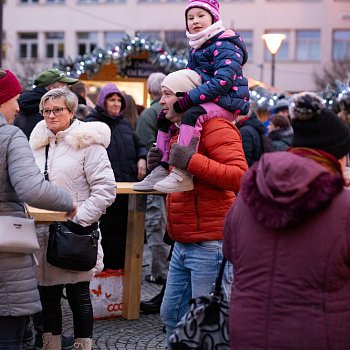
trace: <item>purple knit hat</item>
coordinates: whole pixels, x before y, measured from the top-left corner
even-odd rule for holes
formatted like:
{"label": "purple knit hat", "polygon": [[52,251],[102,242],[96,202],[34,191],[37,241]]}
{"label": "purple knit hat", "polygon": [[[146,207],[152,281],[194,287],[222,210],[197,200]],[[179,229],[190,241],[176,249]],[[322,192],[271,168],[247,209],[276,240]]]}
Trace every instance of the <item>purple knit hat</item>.
{"label": "purple knit hat", "polygon": [[102,87],[99,94],[97,101],[97,105],[103,109],[104,111],[105,109],[105,108],[104,104],[106,99],[109,95],[116,94],[121,97],[121,108],[120,112],[122,112],[126,107],[126,101],[124,96],[122,92],[118,89],[116,85],[112,83],[109,83]]}
{"label": "purple knit hat", "polygon": [[220,20],[219,5],[218,1],[216,0],[189,0],[187,6],[185,10],[185,15],[186,27],[187,29],[187,14],[188,10],[195,7],[202,8],[207,11],[212,15],[213,19],[213,23],[214,23]]}

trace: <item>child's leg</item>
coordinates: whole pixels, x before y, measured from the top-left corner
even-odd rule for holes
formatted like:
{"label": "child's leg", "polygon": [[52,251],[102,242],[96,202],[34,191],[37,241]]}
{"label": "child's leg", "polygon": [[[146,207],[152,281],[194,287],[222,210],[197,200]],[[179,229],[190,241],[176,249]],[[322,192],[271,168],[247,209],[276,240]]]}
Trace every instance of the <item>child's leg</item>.
{"label": "child's leg", "polygon": [[154,189],[154,185],[158,182],[166,178],[168,174],[169,164],[168,165],[170,152],[169,143],[171,138],[173,134],[173,123],[166,119],[164,114],[161,112],[158,116],[157,120],[157,124],[158,132],[156,142],[156,147],[161,151],[162,155],[161,161],[159,166],[155,167],[151,173],[141,181],[133,185],[133,189],[136,191],[150,191]]}
{"label": "child's leg", "polygon": [[233,122],[239,113],[233,113],[225,109],[214,103],[206,103],[199,106],[196,106],[189,109],[183,114],[181,121],[178,143],[183,146],[188,146],[191,140],[195,136],[200,138],[202,127],[205,121],[214,118],[223,118]]}
{"label": "child's leg", "polygon": [[172,137],[172,127],[173,123],[166,119],[165,115],[162,112],[158,115],[157,120],[157,126],[158,132],[156,142],[156,147],[161,150],[162,154],[161,165],[168,169],[168,165],[170,149],[169,145],[171,137]]}

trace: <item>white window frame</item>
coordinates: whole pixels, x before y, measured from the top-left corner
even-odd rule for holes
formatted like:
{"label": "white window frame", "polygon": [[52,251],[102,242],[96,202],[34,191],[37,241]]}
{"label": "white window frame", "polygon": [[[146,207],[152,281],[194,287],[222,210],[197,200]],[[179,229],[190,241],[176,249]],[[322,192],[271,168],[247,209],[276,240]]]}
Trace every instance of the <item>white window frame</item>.
{"label": "white window frame", "polygon": [[[45,57],[48,59],[52,59],[63,58],[65,54],[65,41],[64,32],[46,32],[45,35]],[[48,48],[49,44],[53,46],[53,55],[49,57],[48,52]],[[61,48],[60,50],[60,45],[63,45],[63,50],[62,54],[60,54]],[[48,36],[52,35],[52,37]]]}
{"label": "white window frame", "polygon": [[[39,46],[38,33],[32,32],[22,32],[18,33],[18,55],[19,59],[24,60],[37,59],[39,54],[38,49],[39,51]],[[22,44],[26,46],[26,55],[25,57],[21,57],[21,48]],[[24,35],[32,35],[37,37],[35,38],[26,38],[20,37]],[[34,56],[33,52],[35,51],[37,52]],[[34,50],[35,45],[36,49]]]}
{"label": "white window frame", "polygon": [[[320,60],[320,46],[321,34],[320,30],[296,30],[296,61],[311,61],[315,62]],[[302,33],[318,33],[318,37],[313,37],[312,35],[308,37],[304,37],[302,38],[298,36]],[[317,50],[317,57],[312,57],[315,49]]]}
{"label": "white window frame", "polygon": [[[78,55],[89,54],[96,48],[98,47],[98,32],[77,32],[77,51]],[[81,45],[84,45],[85,47],[84,53],[81,53],[80,48]],[[88,37],[84,38],[79,38],[79,35],[81,35],[83,34]]]}

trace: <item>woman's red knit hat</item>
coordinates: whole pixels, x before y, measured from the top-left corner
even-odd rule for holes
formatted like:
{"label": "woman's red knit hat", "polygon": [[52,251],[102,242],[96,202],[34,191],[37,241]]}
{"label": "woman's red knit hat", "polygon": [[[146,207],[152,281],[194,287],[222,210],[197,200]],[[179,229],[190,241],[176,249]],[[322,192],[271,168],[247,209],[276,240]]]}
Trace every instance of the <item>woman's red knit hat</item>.
{"label": "woman's red knit hat", "polygon": [[9,70],[5,70],[6,74],[3,78],[0,79],[0,105],[8,101],[20,93],[22,89],[20,84],[18,80]]}

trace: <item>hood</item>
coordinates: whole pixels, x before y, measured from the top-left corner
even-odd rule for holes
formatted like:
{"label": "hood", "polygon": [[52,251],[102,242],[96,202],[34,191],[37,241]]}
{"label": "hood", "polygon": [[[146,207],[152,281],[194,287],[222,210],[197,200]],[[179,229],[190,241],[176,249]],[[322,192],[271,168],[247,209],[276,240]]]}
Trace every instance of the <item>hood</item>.
{"label": "hood", "polygon": [[264,154],[259,161],[255,163],[252,167],[244,176],[240,191],[242,198],[249,207],[255,219],[263,225],[269,228],[283,228],[295,225],[309,217],[329,205],[333,198],[343,190],[343,179],[341,175],[336,175],[332,174],[324,167],[312,160],[287,152],[274,152]]}
{"label": "hood", "polygon": [[253,114],[247,118],[242,119],[241,121],[237,122],[237,127],[240,128],[244,126],[248,126],[248,125],[254,128],[259,134],[264,135],[266,130],[264,124],[259,120],[255,114]]}
{"label": "hood", "polygon": [[0,113],[0,127],[4,125],[8,125],[8,123],[5,117]]}
{"label": "hood", "polygon": [[293,134],[293,130],[291,126],[290,127],[277,129],[272,131],[269,133],[269,137],[273,140],[278,140],[282,138],[290,138],[290,140],[292,140]]}
{"label": "hood", "polygon": [[25,91],[21,93],[18,101],[21,113],[22,111],[24,116],[29,116],[29,117],[33,114],[39,113],[39,104],[42,97],[47,91],[46,89],[41,87],[42,88],[37,87],[30,91]]}
{"label": "hood", "polygon": [[31,134],[29,142],[31,147],[33,150],[38,149],[50,143],[50,139],[56,138],[57,139],[65,139],[65,142],[70,145],[75,149],[85,148],[93,144],[97,144],[107,148],[110,142],[111,133],[109,128],[105,123],[99,122],[87,123],[75,120],[69,128],[54,135],[47,127],[45,121],[43,120],[36,125]]}
{"label": "hood", "polygon": [[243,57],[242,66],[247,62],[248,58],[248,53],[245,45],[243,39],[240,34],[233,31],[229,29],[230,30],[225,30],[224,32],[219,35],[219,39],[222,40],[226,40],[230,41],[241,49],[243,53]]}
{"label": "hood", "polygon": [[99,95],[97,99],[97,106],[104,110],[104,104],[106,99],[108,95],[115,94],[117,94],[121,99],[121,106],[120,113],[125,110],[126,106],[126,100],[123,93],[119,90],[115,84],[111,83],[109,83],[102,87],[100,91]]}

